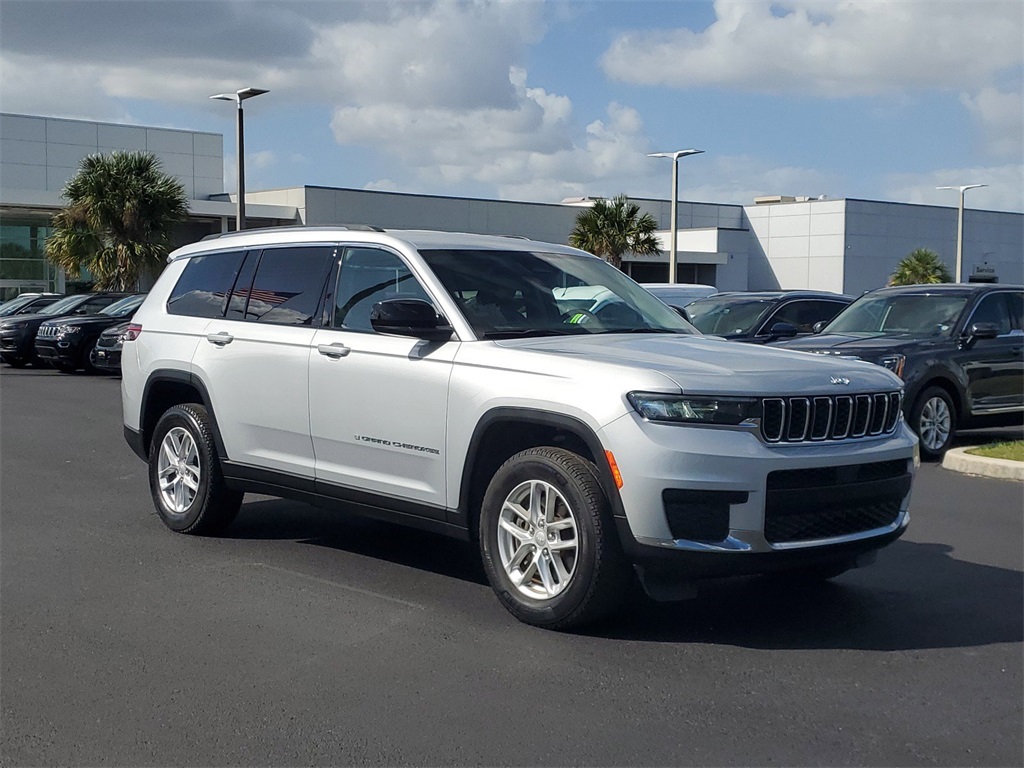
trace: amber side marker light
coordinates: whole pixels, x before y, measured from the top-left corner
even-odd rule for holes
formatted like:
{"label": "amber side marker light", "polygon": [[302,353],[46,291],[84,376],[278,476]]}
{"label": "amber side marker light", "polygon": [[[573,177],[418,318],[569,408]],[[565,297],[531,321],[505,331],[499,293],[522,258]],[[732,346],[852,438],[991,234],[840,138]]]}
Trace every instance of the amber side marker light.
{"label": "amber side marker light", "polygon": [[611,451],[606,450],[605,455],[615,483],[617,489],[621,489],[623,485],[623,479],[613,454]]}

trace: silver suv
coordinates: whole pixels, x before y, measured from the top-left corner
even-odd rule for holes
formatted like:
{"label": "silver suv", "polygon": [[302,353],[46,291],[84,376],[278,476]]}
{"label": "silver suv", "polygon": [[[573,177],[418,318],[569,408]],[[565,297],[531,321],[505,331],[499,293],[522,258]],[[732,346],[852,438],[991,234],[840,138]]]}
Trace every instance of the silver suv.
{"label": "silver suv", "polygon": [[[498,599],[522,622],[564,629],[607,614],[620,604],[635,576],[656,600],[686,597],[700,578],[771,572],[824,579],[865,563],[906,529],[917,443],[901,416],[902,382],[887,369],[868,363],[738,345],[702,336],[667,306],[604,261],[569,247],[508,237],[336,227],[257,230],[218,236],[176,250],[123,338],[122,388],[125,435],[135,452],[147,462],[155,508],[168,527],[182,533],[213,534],[232,522],[247,491],[344,508],[476,542]],[[592,312],[569,299],[587,291],[609,298]]]}

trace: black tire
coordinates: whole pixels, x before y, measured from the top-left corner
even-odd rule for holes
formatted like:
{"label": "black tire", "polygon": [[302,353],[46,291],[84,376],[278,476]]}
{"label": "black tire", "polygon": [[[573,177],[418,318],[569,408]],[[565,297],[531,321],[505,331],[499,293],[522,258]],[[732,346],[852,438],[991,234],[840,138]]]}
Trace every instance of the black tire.
{"label": "black tire", "polygon": [[[520,452],[505,462],[494,475],[486,491],[481,510],[479,543],[484,567],[492,587],[503,605],[521,622],[545,628],[563,630],[592,622],[617,610],[621,605],[634,576],[617,540],[609,503],[602,489],[594,465],[571,451],[550,447],[537,447]],[[545,526],[539,522],[520,532],[525,537],[535,536],[525,543],[519,538],[516,547],[532,547],[519,561],[510,557],[510,562],[530,563],[520,572],[535,573],[518,588],[507,571],[499,538],[501,517],[506,501],[519,492],[533,493],[534,481],[540,482],[545,501],[553,488],[556,492],[550,508],[562,516],[555,521],[563,523],[571,517],[575,525],[575,538],[562,541],[563,532],[545,534]],[[560,576],[554,561],[556,557],[567,577],[559,580],[557,594],[538,598],[524,593],[526,589],[547,590],[547,585],[535,584],[541,577],[541,565],[549,579]],[[575,543],[571,554],[553,546],[556,541]],[[571,556],[571,571],[564,565]],[[501,529],[506,542],[510,534]]]}
{"label": "black tire", "polygon": [[910,426],[918,436],[921,457],[926,460],[939,461],[951,445],[956,431],[957,412],[950,396],[943,388],[933,386],[927,388],[919,395],[910,412]]}
{"label": "black tire", "polygon": [[94,337],[83,342],[83,351],[81,355],[81,365],[87,374],[96,375],[103,373],[103,370],[97,367],[93,364],[92,355],[99,337]]}
{"label": "black tire", "polygon": [[24,368],[28,365],[28,361],[23,358],[5,358],[4,361],[9,365],[14,368]]}
{"label": "black tire", "polygon": [[76,366],[70,363],[58,361],[53,363],[54,366],[59,372],[69,374],[76,372]]}
{"label": "black tire", "polygon": [[[181,404],[168,409],[159,420],[154,431],[149,453],[149,474],[151,493],[157,513],[165,524],[175,532],[198,535],[214,535],[224,530],[237,515],[243,498],[243,493],[228,489],[224,481],[206,409],[199,404]],[[182,492],[180,509],[175,509],[160,486],[161,458],[168,436],[173,432],[167,447],[180,438],[187,449],[189,439],[193,448],[183,457],[178,453],[179,465],[193,467],[192,471],[171,471],[172,484]],[[194,480],[196,472],[199,477],[194,490],[188,488],[183,479],[187,475]],[[194,494],[190,500],[186,497],[190,490]],[[172,451],[163,454],[165,462]],[[169,495],[174,496],[174,489],[167,489]]]}

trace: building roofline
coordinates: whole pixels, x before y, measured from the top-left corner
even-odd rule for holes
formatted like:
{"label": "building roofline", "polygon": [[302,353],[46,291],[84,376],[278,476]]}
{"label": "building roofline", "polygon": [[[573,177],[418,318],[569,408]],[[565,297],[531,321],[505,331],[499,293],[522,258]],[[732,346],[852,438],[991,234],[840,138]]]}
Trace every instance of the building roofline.
{"label": "building roofline", "polygon": [[209,135],[223,138],[223,133],[211,131],[205,131],[183,128],[176,128],[119,122],[101,121],[81,118],[65,117],[53,115],[47,115],[29,114],[0,111],[0,115],[33,119],[56,120],[125,128],[137,128],[184,133]]}

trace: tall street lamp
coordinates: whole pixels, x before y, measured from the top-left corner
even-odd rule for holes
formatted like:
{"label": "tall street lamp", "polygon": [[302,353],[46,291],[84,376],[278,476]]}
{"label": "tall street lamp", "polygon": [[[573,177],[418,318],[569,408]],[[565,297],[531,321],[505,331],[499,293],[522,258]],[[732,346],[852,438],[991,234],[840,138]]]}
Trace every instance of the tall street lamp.
{"label": "tall street lamp", "polygon": [[648,157],[658,157],[671,158],[673,162],[671,209],[671,221],[669,275],[669,283],[676,283],[677,261],[677,232],[678,186],[678,160],[683,157],[701,153],[705,151],[692,148],[673,152],[663,152],[647,154]]}
{"label": "tall street lamp", "polygon": [[237,193],[236,230],[240,231],[245,228],[245,193],[244,170],[244,129],[242,101],[267,93],[267,89],[248,87],[239,90],[234,93],[223,93],[210,96],[211,99],[233,101],[237,104],[236,140],[237,152]]}
{"label": "tall street lamp", "polygon": [[972,185],[954,186],[940,186],[935,188],[940,190],[949,189],[959,189],[958,225],[955,276],[956,283],[962,282],[963,229],[964,221],[964,194],[966,190],[988,186],[985,184],[970,184]]}

